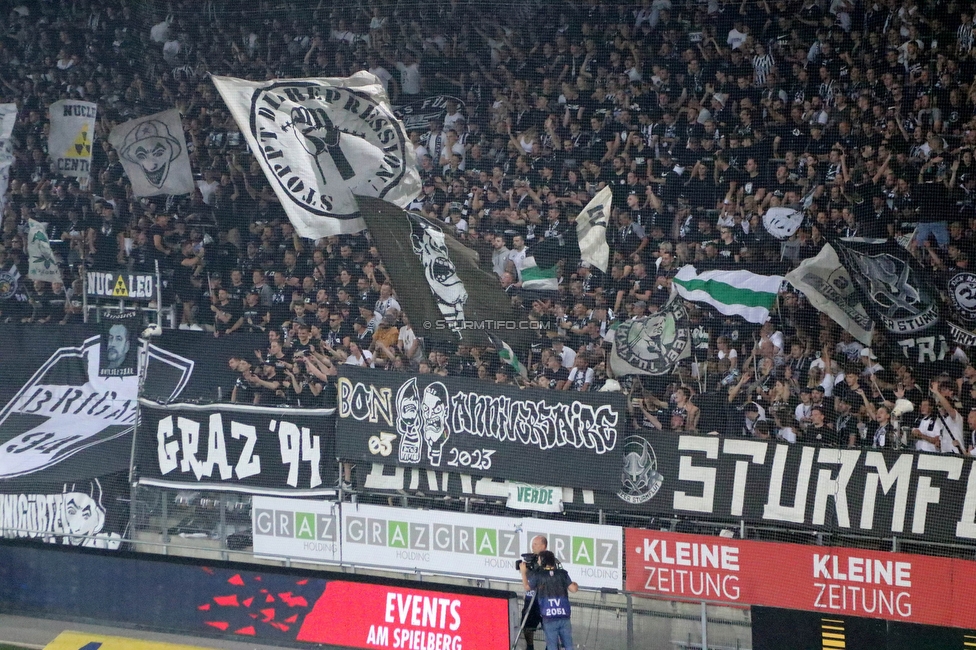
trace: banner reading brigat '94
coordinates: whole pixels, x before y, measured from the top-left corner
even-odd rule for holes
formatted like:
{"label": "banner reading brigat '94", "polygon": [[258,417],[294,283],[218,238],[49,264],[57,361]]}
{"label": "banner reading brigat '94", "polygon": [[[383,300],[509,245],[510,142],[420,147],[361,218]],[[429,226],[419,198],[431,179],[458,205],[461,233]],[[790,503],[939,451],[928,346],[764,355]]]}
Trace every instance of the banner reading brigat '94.
{"label": "banner reading brigat '94", "polygon": [[623,460],[621,441],[626,421],[624,398],[618,394],[561,392],[503,386],[486,382],[429,375],[414,376],[342,366],[338,382],[339,414],[337,425],[337,450],[340,458],[468,473],[563,487],[610,489],[620,472]]}

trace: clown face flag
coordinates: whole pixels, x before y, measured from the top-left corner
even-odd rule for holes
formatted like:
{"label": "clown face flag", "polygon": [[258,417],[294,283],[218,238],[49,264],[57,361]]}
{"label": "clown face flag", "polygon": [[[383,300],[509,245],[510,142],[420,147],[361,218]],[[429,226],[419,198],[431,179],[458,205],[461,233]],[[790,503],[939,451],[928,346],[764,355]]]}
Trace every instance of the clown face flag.
{"label": "clown face flag", "polygon": [[[494,274],[481,269],[475,252],[422,216],[407,212],[379,199],[361,197],[359,201],[374,242],[392,278],[396,280],[397,298],[411,322],[415,333],[429,344],[435,342],[449,346],[463,340],[475,345],[488,345],[491,329],[517,351],[524,348],[532,332],[516,327],[518,316],[512,306],[511,298],[505,293]],[[478,322],[478,327],[470,327],[471,321]]]}
{"label": "clown face flag", "polygon": [[764,227],[770,235],[779,240],[787,239],[796,233],[803,221],[804,216],[802,212],[790,208],[782,207],[774,207],[767,210],[762,219]]}
{"label": "clown face flag", "polygon": [[194,183],[179,111],[173,108],[167,111],[129,121],[115,127],[109,135],[109,142],[117,152],[124,170],[132,185],[134,197],[146,197],[160,195],[179,195],[193,193]]}
{"label": "clown face flag", "polygon": [[644,375],[663,375],[671,372],[677,363],[691,355],[691,339],[686,310],[681,299],[675,293],[667,304],[659,311],[649,316],[624,322],[616,329],[610,358],[611,368],[616,376],[639,374]]}
{"label": "clown face flag", "polygon": [[50,120],[50,132],[48,142],[48,151],[51,158],[53,171],[64,176],[77,177],[89,177],[92,147],[97,108],[95,103],[71,100],[61,100],[49,106]]}
{"label": "clown face flag", "polygon": [[355,196],[376,197],[403,208],[421,191],[421,184],[414,151],[401,122],[394,116],[381,82],[370,73],[360,72],[348,78],[319,78],[250,82],[228,77],[212,77],[214,83],[235,119],[297,232],[302,237],[316,238],[360,231],[365,228]]}

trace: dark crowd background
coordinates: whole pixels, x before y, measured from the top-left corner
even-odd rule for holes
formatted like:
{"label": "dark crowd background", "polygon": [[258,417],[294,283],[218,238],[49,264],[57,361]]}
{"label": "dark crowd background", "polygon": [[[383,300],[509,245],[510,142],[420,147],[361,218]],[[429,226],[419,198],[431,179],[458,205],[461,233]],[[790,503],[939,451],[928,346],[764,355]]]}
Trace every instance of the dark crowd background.
{"label": "dark crowd background", "polygon": [[[673,274],[683,265],[782,274],[838,236],[907,237],[912,254],[942,280],[971,264],[976,226],[974,7],[955,1],[795,0],[588,2],[154,2],[0,1],[0,100],[19,105],[8,188],[3,203],[0,268],[21,273],[19,288],[0,304],[4,321],[56,324],[82,320],[81,277],[86,269],[162,270],[182,329],[205,330],[217,337],[267,331],[268,349],[243,351],[228,363],[241,377],[227,393],[234,401],[315,406],[333,403],[336,366],[343,363],[574,391],[622,388],[629,392],[632,426],[648,430],[713,432],[835,445],[914,446],[926,451],[972,452],[976,422],[968,420],[976,374],[963,348],[951,348],[945,374],[929,382],[879,344],[867,349],[786,285],[768,323],[759,327],[689,303],[695,356],[666,377],[608,378],[607,360],[615,324],[652,313],[667,301]],[[297,236],[210,80],[210,73],[256,80],[308,76],[344,76],[366,69],[383,81],[394,106],[418,106],[426,99],[449,95],[438,118],[410,131],[425,188],[411,207],[447,224],[494,273],[538,338],[524,358],[528,377],[518,377],[489,349],[424,347],[424,330],[401,312],[396,293],[426,289],[419,278],[390,278],[367,233],[309,241]],[[174,107],[180,110],[198,187],[190,196],[135,199],[107,134],[116,123]],[[573,232],[575,214],[606,184],[614,189],[608,274],[571,258],[560,262],[558,293],[525,293],[520,281],[526,247]],[[47,105],[67,97],[99,104],[91,177],[86,183],[52,174],[47,149]],[[61,286],[27,282],[27,219],[46,222],[66,280]],[[779,205],[803,210],[804,224],[786,242],[773,239],[762,225],[763,212]],[[901,397],[915,405],[899,433],[889,411]]]}

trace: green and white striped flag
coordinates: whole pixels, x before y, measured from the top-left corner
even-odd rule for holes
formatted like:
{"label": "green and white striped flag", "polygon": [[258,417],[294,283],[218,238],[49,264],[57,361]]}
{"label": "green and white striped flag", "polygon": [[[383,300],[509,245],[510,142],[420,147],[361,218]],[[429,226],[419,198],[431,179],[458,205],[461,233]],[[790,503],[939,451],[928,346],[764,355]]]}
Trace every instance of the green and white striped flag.
{"label": "green and white striped flag", "polygon": [[523,290],[530,291],[557,291],[559,284],[556,266],[544,268],[538,266],[534,256],[528,256],[524,258],[521,268],[518,271]]}
{"label": "green and white striped flag", "polygon": [[738,315],[750,322],[760,324],[765,322],[769,316],[769,311],[775,302],[779,290],[784,280],[783,276],[765,276],[742,270],[734,271],[715,270],[698,274],[693,265],[686,265],[679,270],[673,281],[678,293],[686,300],[706,303],[725,315]]}
{"label": "green and white striped flag", "polygon": [[527,378],[527,370],[524,365],[520,362],[513,349],[495,333],[487,332],[490,341],[498,353],[500,360],[508,364],[513,368],[514,372],[525,379]]}

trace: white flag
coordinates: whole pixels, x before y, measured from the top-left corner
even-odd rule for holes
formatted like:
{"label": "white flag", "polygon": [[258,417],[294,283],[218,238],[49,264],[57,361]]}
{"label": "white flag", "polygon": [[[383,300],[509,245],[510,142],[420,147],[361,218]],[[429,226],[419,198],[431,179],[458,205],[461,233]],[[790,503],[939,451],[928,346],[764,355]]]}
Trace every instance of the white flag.
{"label": "white flag", "polygon": [[129,121],[115,127],[109,135],[109,141],[118,154],[124,170],[132,185],[134,197],[143,197],[162,195],[179,195],[192,193],[195,188],[179,111],[172,109],[167,111]]}
{"label": "white flag", "polygon": [[859,341],[869,347],[872,343],[873,322],[862,305],[848,271],[841,263],[835,250],[830,244],[826,244],[815,257],[804,260],[798,267],[787,274],[786,279],[797,289],[802,292],[816,309],[826,314]]}
{"label": "white flag", "polygon": [[576,218],[577,234],[582,260],[606,273],[608,268],[609,256],[609,247],[606,237],[606,230],[609,222],[612,200],[612,189],[608,186],[595,195],[593,199],[587,204]]}
{"label": "white flag", "polygon": [[768,209],[762,218],[765,229],[775,238],[779,240],[784,240],[796,233],[803,221],[804,217],[802,212],[790,208],[782,207],[774,207]]}
{"label": "white flag", "polygon": [[46,232],[48,224],[30,219],[29,226],[27,252],[29,261],[28,279],[62,283],[60,270],[52,251]]}
{"label": "white flag", "polygon": [[49,106],[50,120],[50,131],[48,143],[48,151],[51,158],[54,172],[70,177],[88,177],[92,153],[92,145],[97,107],[95,103],[71,100],[61,100]]}
{"label": "white flag", "polygon": [[0,214],[4,213],[6,205],[10,169],[14,161],[13,150],[13,146],[10,140],[0,140]]}
{"label": "white flag", "polygon": [[212,76],[214,83],[235,119],[296,230],[302,237],[315,238],[361,231],[366,226],[360,215],[355,195],[380,198],[404,208],[422,191],[414,152],[402,124],[394,115],[380,80],[366,72],[359,72],[348,78],[317,78],[253,82],[227,77]]}
{"label": "white flag", "polygon": [[6,140],[11,137],[16,122],[17,112],[17,105],[14,103],[8,103],[6,104],[0,104],[0,141]]}

